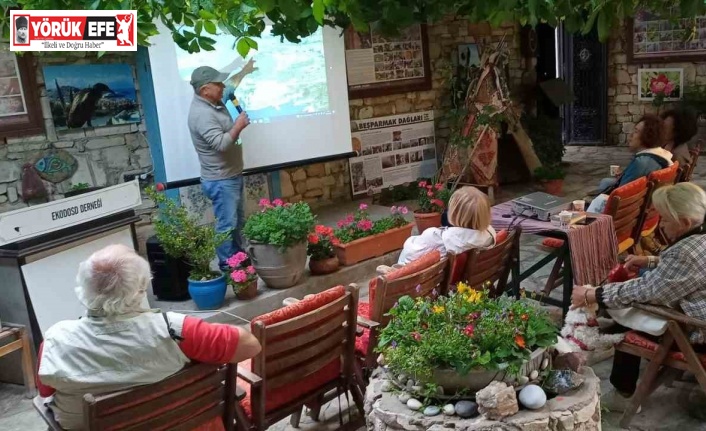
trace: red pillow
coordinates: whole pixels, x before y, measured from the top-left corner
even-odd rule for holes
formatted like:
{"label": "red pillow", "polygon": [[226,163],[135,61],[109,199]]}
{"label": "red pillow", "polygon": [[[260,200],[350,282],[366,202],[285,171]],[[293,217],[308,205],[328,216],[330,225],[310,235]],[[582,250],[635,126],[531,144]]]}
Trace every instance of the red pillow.
{"label": "red pillow", "polygon": [[258,316],[251,321],[251,329],[254,329],[256,322],[261,322],[270,325],[295,317],[303,315],[335,300],[345,295],[345,288],[342,286],[337,286],[316,294],[297,302],[263,315]]}

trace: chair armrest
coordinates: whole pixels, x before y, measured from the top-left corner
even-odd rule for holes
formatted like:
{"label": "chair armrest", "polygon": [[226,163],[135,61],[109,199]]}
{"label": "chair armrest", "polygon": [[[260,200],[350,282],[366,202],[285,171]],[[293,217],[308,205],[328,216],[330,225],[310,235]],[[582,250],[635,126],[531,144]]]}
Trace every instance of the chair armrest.
{"label": "chair armrest", "polygon": [[362,327],[368,329],[373,329],[379,326],[380,324],[371,320],[361,316],[357,316],[357,324]]}
{"label": "chair armrest", "polygon": [[248,383],[254,386],[258,386],[262,384],[262,379],[258,376],[250,371],[242,367],[238,366],[237,369],[237,376],[241,378]]}
{"label": "chair armrest", "polygon": [[647,304],[635,304],[632,307],[667,319],[676,321],[684,324],[702,329],[706,329],[706,321],[704,321],[690,317],[674,309],[666,307]]}
{"label": "chair armrest", "polygon": [[245,390],[241,387],[237,385],[236,384],[236,389],[235,400],[237,401],[241,401],[245,398],[247,394]]}

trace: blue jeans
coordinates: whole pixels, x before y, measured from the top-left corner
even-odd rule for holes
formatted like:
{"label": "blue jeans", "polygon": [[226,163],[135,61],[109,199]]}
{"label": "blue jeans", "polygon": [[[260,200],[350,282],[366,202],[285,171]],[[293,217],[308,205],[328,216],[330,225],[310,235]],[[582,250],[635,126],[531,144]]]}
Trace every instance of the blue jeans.
{"label": "blue jeans", "polygon": [[243,250],[241,243],[240,233],[245,221],[243,195],[244,183],[242,175],[233,178],[221,180],[201,180],[203,193],[212,201],[216,220],[215,228],[218,233],[222,233],[232,231],[232,239],[223,242],[216,250],[219,262],[219,267],[223,268],[227,267],[226,260],[236,253]]}

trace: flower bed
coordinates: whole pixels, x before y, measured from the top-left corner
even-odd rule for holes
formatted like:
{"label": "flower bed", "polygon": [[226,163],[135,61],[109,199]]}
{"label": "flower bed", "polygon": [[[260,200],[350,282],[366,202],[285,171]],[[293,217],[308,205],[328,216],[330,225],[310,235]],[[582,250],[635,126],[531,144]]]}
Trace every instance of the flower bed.
{"label": "flower bed", "polygon": [[375,221],[371,220],[368,213],[366,204],[361,204],[355,214],[350,214],[344,219],[337,223],[338,228],[334,232],[335,237],[341,242],[335,246],[339,261],[344,265],[350,265],[397,250],[402,248],[406,240],[411,234],[413,224],[406,221],[404,217],[410,211],[405,207],[391,207],[391,215]]}

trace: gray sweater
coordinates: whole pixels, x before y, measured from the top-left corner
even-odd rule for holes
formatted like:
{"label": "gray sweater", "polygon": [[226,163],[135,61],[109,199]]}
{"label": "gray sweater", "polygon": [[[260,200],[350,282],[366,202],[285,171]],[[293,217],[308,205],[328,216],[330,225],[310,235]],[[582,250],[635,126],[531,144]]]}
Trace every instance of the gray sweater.
{"label": "gray sweater", "polygon": [[228,179],[242,174],[243,166],[242,147],[234,141],[229,132],[234,123],[226,107],[222,104],[215,105],[196,94],[192,101],[188,117],[188,125],[193,143],[201,165],[201,179],[206,180],[215,180]]}

